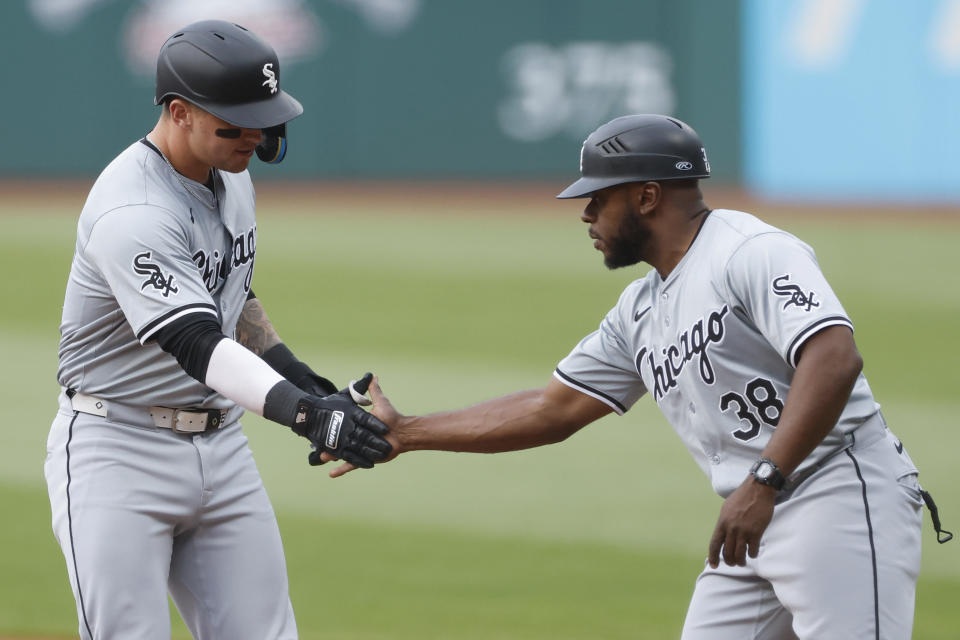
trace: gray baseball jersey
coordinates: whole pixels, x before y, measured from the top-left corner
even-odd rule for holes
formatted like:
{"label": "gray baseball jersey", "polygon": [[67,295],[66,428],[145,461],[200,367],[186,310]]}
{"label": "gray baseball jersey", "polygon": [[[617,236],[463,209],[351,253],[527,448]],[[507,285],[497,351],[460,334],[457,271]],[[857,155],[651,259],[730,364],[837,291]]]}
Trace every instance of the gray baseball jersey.
{"label": "gray baseball jersey", "polygon": [[[813,250],[795,237],[740,211],[713,210],[684,257],[665,280],[655,270],[628,286],[596,331],[583,339],[555,369],[557,379],[623,413],[648,391],[720,495],[729,496],[743,481],[776,429],[804,342],[822,328],[853,325],[819,269]],[[835,427],[791,476],[792,481],[778,497],[773,518],[763,535],[756,558],[748,557],[746,566],[706,566],[698,580],[684,626],[683,640],[866,638],[910,638],[915,587],[920,561],[921,500],[915,465],[885,424],[862,373]]]}
{"label": "gray baseball jersey", "polygon": [[[828,325],[853,326],[821,272],[812,249],[793,236],[740,211],[716,210],[711,213],[689,251],[664,281],[655,270],[628,286],[596,331],[585,338],[556,368],[557,379],[602,401],[621,414],[648,391],[721,496],[727,496],[741,484],[751,463],[757,459],[774,431],[791,382],[798,352],[807,338]],[[860,374],[838,424],[795,473],[801,474],[844,442],[844,436],[878,411],[865,378]]]}
{"label": "gray baseball jersey", "polygon": [[79,220],[77,244],[64,299],[58,378],[62,386],[110,400],[148,406],[230,408],[235,404],[186,374],[173,357],[149,339],[171,321],[191,313],[206,313],[218,319],[225,334],[232,337],[252,282],[256,244],[255,197],[248,171],[234,174],[213,170],[214,191],[177,173],[150,142],[143,140],[132,145],[107,166],[89,194]]}
{"label": "gray baseball jersey", "polygon": [[[59,382],[83,395],[60,394],[60,408],[50,430],[45,467],[55,534],[63,551],[77,607],[80,638],[170,638],[169,592],[195,638],[296,638],[297,630],[290,601],[282,544],[274,514],[238,420],[243,409],[190,376],[151,339],[167,324],[188,314],[208,314],[218,320],[226,336],[232,336],[251,286],[256,248],[254,193],[249,174],[212,171],[212,190],[177,173],[155,147],[143,139],[126,149],[103,171],[93,187],[79,219],[77,243],[66,291],[61,332]],[[193,434],[177,432],[157,417],[167,408],[227,409],[216,428]]]}

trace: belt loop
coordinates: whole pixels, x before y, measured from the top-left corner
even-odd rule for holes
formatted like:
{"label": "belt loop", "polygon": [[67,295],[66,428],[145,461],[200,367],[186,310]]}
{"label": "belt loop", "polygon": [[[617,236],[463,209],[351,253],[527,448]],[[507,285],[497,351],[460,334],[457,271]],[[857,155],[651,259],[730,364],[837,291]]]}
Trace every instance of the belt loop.
{"label": "belt loop", "polygon": [[72,408],[77,411],[103,417],[107,417],[108,411],[108,403],[102,399],[73,391],[75,392],[70,397]]}

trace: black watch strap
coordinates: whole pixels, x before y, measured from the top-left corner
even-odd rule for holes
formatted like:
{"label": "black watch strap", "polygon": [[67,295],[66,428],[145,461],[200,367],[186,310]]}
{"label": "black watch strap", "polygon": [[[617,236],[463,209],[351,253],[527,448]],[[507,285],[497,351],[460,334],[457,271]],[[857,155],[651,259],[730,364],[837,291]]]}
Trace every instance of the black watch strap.
{"label": "black watch strap", "polygon": [[768,458],[760,458],[750,467],[750,472],[756,481],[762,484],[773,487],[775,490],[779,491],[783,489],[786,480],[779,468],[773,461]]}

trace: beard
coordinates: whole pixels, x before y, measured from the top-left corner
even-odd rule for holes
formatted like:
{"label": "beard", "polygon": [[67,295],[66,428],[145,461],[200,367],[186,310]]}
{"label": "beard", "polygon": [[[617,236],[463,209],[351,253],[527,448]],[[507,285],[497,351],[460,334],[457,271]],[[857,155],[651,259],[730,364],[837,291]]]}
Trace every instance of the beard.
{"label": "beard", "polygon": [[644,249],[650,237],[650,232],[642,226],[638,215],[631,210],[626,212],[621,219],[616,236],[612,238],[606,243],[608,251],[604,256],[604,265],[611,270],[636,264],[644,260]]}

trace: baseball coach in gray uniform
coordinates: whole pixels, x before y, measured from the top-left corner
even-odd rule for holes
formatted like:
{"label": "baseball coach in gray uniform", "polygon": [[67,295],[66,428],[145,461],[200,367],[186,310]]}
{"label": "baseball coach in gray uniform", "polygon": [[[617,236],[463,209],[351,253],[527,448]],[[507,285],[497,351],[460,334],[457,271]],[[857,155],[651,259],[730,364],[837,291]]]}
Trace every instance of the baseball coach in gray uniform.
{"label": "baseball coach in gray uniform", "polygon": [[295,639],[297,635],[278,525],[237,418],[247,409],[290,428],[313,444],[312,463],[324,452],[366,468],[390,453],[384,424],[356,405],[364,388],[340,390],[295,357],[280,340],[251,289],[257,242],[253,187],[247,168],[254,153],[267,162],[280,162],[286,151],[286,123],[303,112],[300,103],[281,89],[279,61],[272,47],[243,27],[223,21],[203,21],[172,34],[159,52],[155,101],[163,110],[154,129],[115,158],[97,179],[80,214],[77,241],[64,301],[59,358],[60,405],[49,435],[45,468],[55,533],[65,557],[83,639],[169,639],[168,591],[196,639]]}
{"label": "baseball coach in gray uniform", "polygon": [[[697,134],[684,122],[662,115],[632,115],[607,122],[588,137],[581,150],[581,178],[557,197],[589,198],[581,218],[610,269],[645,262],[654,268],[628,286],[596,331],[585,337],[558,365],[547,387],[506,396],[465,409],[421,417],[400,415],[373,383],[374,413],[390,425],[394,454],[415,449],[493,452],[527,448],[560,441],[607,413],[624,414],[642,395],[650,394],[724,502],[708,547],[708,560],[696,583],[683,630],[684,640],[907,639],[911,634],[921,543],[921,507],[927,499],[941,541],[949,539],[902,443],[888,429],[866,381],[849,318],[819,268],[813,250],[799,239],[744,212],[707,207],[697,183],[711,174],[706,152]],[[347,473],[353,466],[340,465],[332,475]]]}

